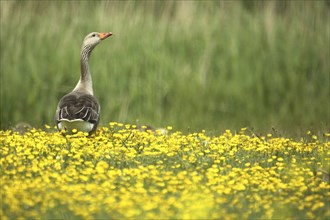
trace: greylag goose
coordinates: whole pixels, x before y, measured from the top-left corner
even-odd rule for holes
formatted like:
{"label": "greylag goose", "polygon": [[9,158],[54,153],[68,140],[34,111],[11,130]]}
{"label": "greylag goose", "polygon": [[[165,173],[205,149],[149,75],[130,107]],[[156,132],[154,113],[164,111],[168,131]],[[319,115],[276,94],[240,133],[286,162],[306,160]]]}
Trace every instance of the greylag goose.
{"label": "greylag goose", "polygon": [[97,100],[93,94],[92,78],[89,69],[88,59],[93,49],[103,40],[107,38],[113,34],[111,32],[107,33],[102,33],[92,32],[86,36],[83,42],[80,55],[81,73],[80,78],[75,88],[69,93],[63,96],[60,100],[57,107],[56,114],[56,125],[59,131],[64,131],[65,134],[72,134],[74,130],[78,131],[87,132],[91,134],[95,131],[98,125],[100,116],[100,106]]}

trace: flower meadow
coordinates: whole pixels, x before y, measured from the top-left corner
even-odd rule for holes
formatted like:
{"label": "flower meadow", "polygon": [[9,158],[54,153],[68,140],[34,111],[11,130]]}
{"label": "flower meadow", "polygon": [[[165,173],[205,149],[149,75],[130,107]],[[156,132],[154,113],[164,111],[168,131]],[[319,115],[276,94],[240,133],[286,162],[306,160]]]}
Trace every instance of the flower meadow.
{"label": "flower meadow", "polygon": [[1,159],[1,219],[102,219],[242,219],[256,218],[260,219],[283,218],[308,219],[330,219],[330,193],[329,176],[330,142],[328,133],[321,138],[309,132],[299,140],[279,137],[275,134],[257,135],[244,128],[237,132],[225,131],[220,135],[208,135],[206,131],[184,134],[169,127],[165,130],[149,130],[145,127],[111,122],[108,127],[102,127],[93,135],[89,137],[84,133],[64,136],[48,126],[44,129],[32,129],[23,134],[8,130],[0,131]]}

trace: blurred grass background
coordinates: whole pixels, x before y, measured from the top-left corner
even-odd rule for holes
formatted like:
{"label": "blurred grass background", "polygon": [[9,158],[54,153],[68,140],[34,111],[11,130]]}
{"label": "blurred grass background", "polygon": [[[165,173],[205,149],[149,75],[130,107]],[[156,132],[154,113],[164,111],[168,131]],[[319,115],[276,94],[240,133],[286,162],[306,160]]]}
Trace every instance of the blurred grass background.
{"label": "blurred grass background", "polygon": [[81,43],[86,34],[93,31],[105,32],[110,31],[115,34],[105,41],[94,50],[90,60],[90,64],[94,85],[94,93],[101,103],[101,126],[111,121],[136,124],[147,124],[157,127],[170,125],[183,131],[193,131],[203,129],[218,131],[248,127],[267,132],[273,127],[285,133],[296,133],[308,130],[329,131],[330,109],[329,49],[330,45],[330,4],[325,1],[132,1],[25,1],[1,1],[0,41],[1,65],[1,130],[23,121],[39,128],[45,124],[54,125],[54,114],[59,99],[74,88],[79,78],[80,70],[79,59]]}

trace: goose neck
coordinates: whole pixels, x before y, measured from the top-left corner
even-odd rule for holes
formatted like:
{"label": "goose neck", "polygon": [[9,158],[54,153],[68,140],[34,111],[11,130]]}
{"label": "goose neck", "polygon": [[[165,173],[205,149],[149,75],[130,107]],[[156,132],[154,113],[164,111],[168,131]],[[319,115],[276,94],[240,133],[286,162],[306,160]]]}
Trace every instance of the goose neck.
{"label": "goose neck", "polygon": [[81,55],[80,59],[81,71],[80,79],[77,84],[74,90],[84,91],[85,92],[93,95],[92,79],[89,68],[89,57],[91,53],[92,49],[92,48],[87,45],[88,46],[84,45],[83,46],[81,50]]}

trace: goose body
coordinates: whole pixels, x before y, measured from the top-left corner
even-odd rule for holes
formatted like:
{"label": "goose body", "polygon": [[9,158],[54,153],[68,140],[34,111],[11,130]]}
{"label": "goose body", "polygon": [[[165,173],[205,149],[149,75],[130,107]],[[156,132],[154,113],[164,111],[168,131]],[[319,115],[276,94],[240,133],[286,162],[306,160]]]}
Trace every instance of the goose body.
{"label": "goose body", "polygon": [[100,106],[97,100],[93,94],[92,78],[89,70],[88,59],[93,49],[103,40],[107,38],[112,35],[112,32],[104,33],[92,32],[86,36],[82,44],[80,62],[81,60],[81,73],[80,78],[75,88],[69,93],[63,96],[60,100],[57,107],[56,114],[56,125],[59,131],[63,131],[67,134],[71,134],[73,129],[84,132],[93,133],[96,129],[98,125],[100,117]]}

